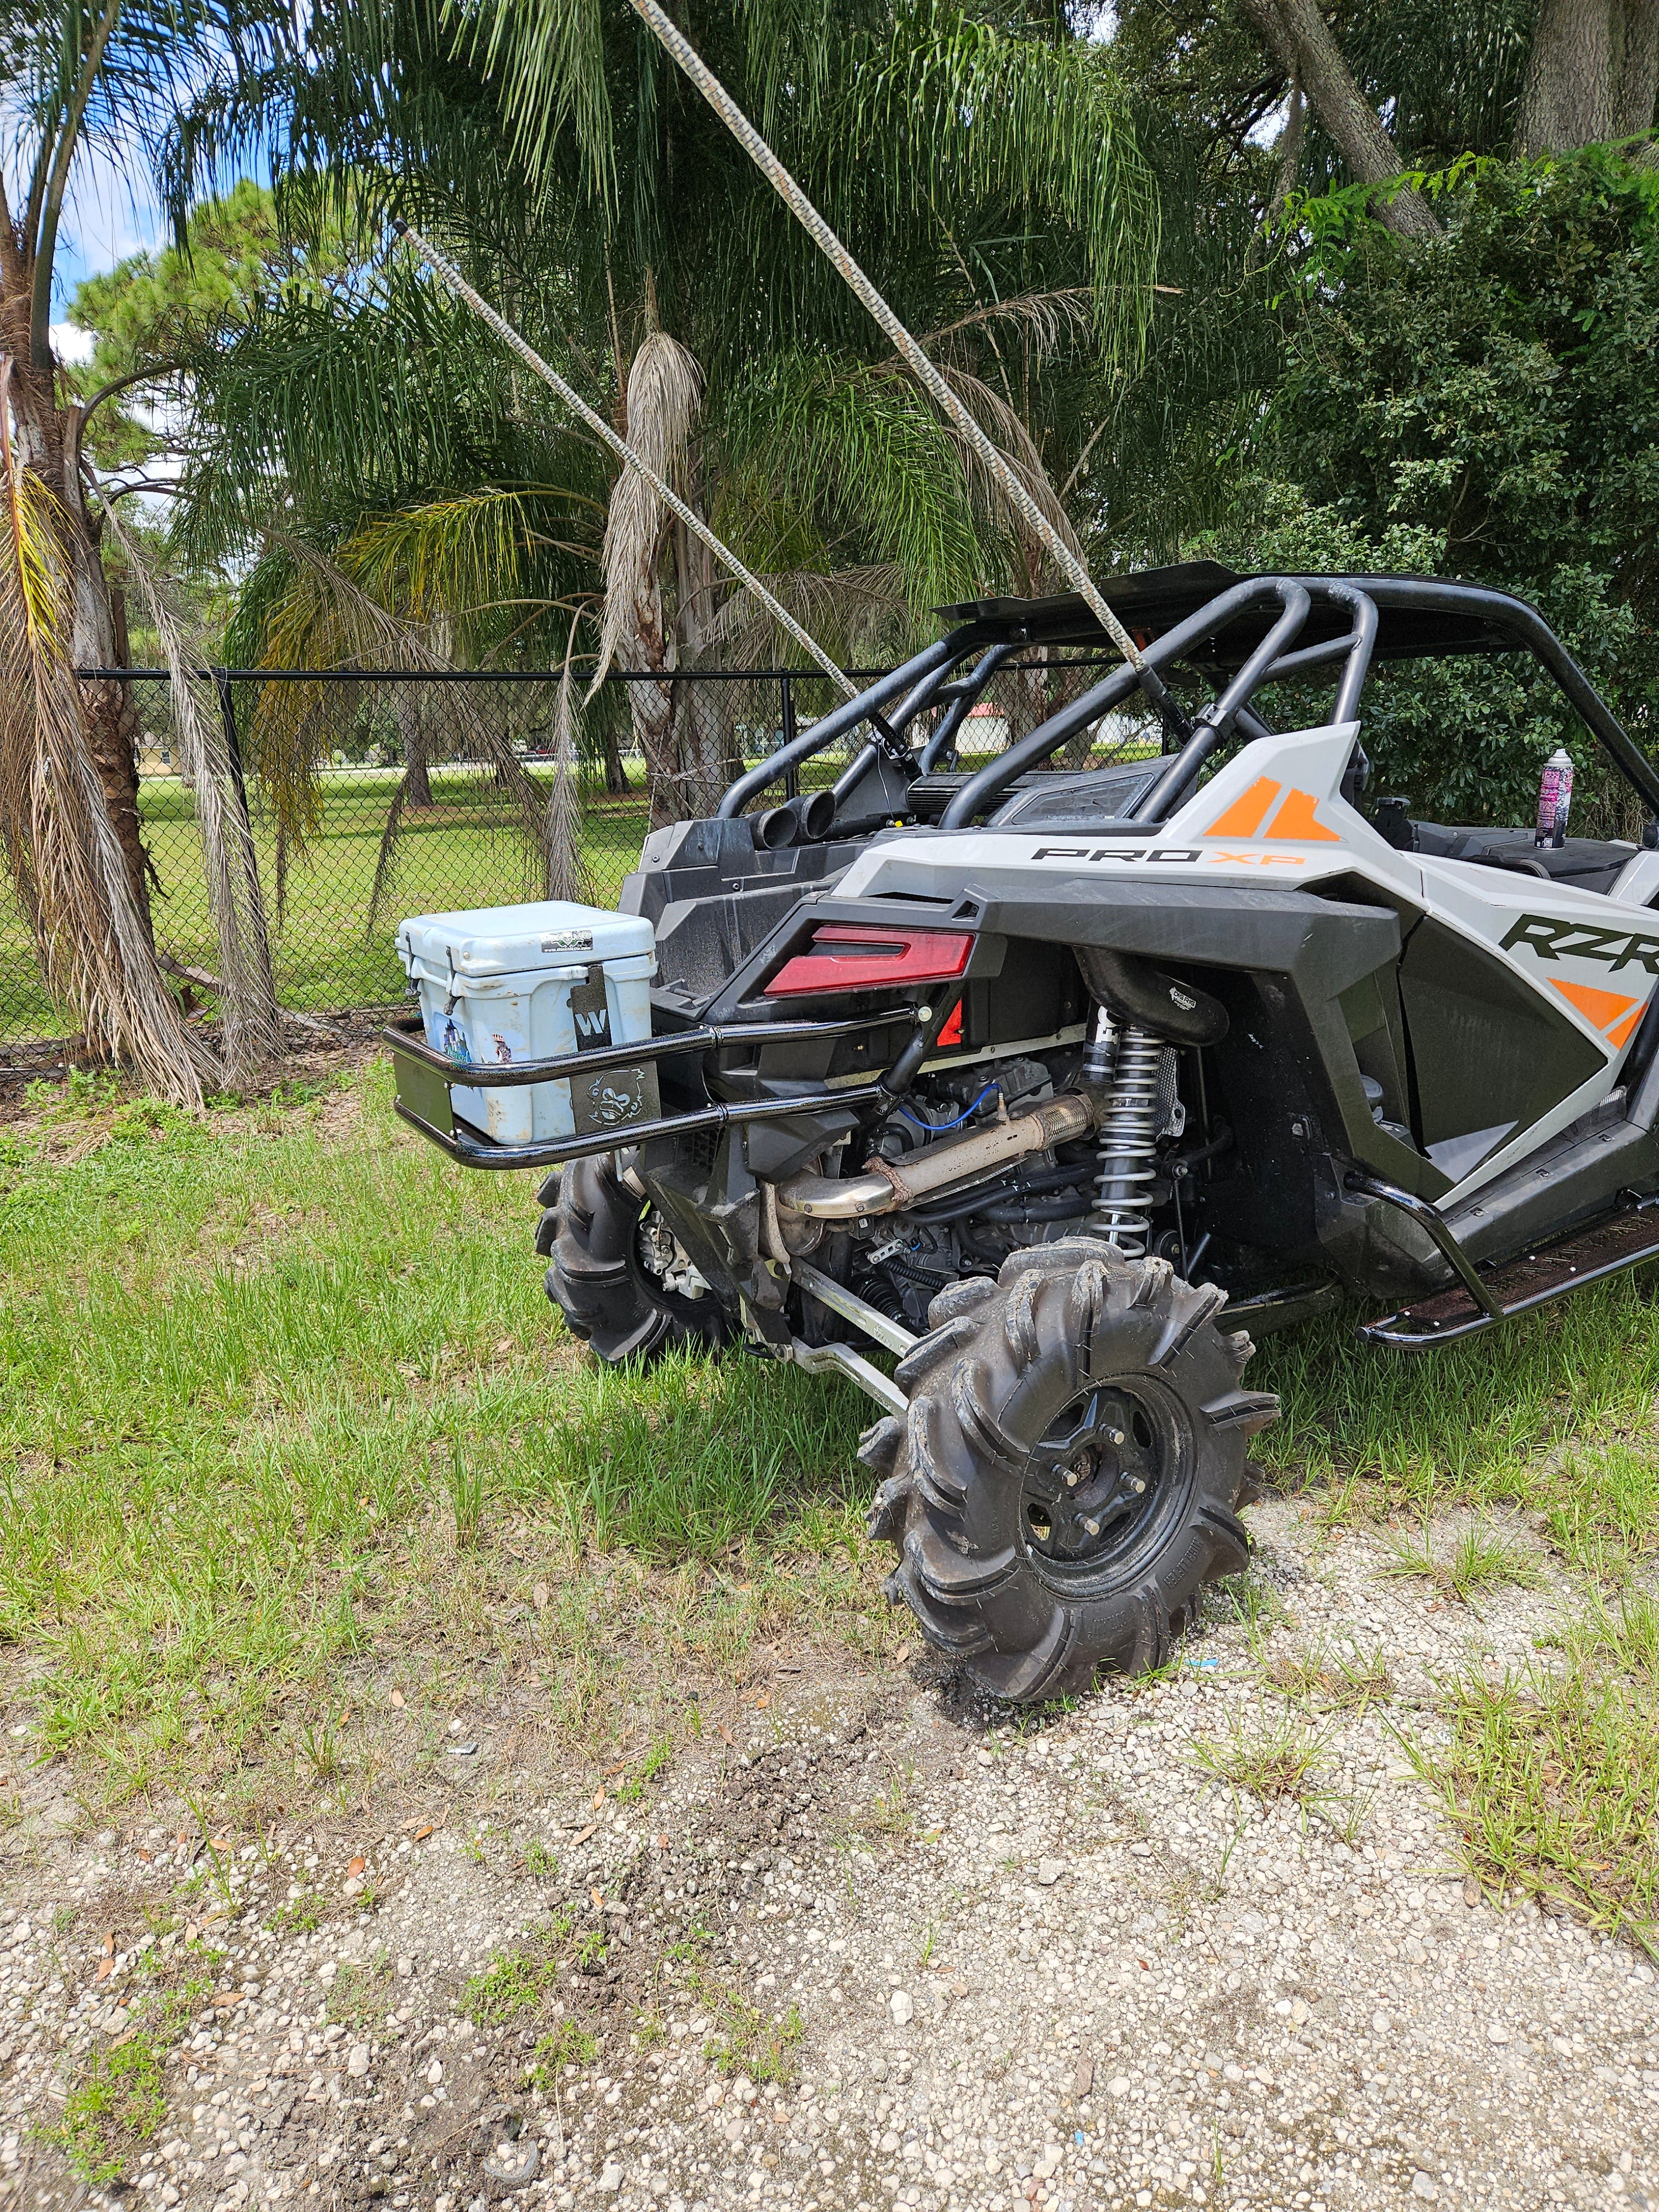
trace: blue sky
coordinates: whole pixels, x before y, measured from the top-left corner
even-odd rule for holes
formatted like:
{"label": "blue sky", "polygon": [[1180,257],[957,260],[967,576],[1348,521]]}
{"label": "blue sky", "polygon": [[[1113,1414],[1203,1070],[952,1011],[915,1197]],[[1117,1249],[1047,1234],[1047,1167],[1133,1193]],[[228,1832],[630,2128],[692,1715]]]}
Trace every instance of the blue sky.
{"label": "blue sky", "polygon": [[128,255],[160,240],[164,229],[160,212],[142,177],[127,178],[100,149],[93,148],[80,167],[59,243],[54,313],[61,316],[77,283],[86,275],[104,271]]}

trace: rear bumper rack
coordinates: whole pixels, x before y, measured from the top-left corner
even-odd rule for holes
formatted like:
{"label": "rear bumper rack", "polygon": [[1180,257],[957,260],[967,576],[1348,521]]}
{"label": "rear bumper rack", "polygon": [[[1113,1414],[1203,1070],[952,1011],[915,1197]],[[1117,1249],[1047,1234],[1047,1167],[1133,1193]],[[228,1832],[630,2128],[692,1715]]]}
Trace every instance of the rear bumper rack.
{"label": "rear bumper rack", "polygon": [[[712,1103],[678,1114],[617,1120],[602,1126],[578,1127],[572,1136],[517,1145],[498,1144],[454,1115],[453,1089],[522,1087],[615,1069],[644,1071],[665,1058],[700,1054],[722,1048],[839,1037],[915,1020],[915,1009],[907,1006],[850,1019],[710,1026],[537,1060],[479,1066],[453,1060],[426,1043],[418,1017],[384,1027],[380,1035],[392,1058],[397,1085],[395,1109],[400,1117],[461,1166],[488,1170],[540,1169],[652,1139],[866,1105],[884,1095],[878,1081],[824,1087],[781,1098]],[[641,1103],[655,1091],[641,1085]]]}
{"label": "rear bumper rack", "polygon": [[1421,1224],[1453,1270],[1456,1283],[1360,1327],[1359,1334],[1366,1342],[1412,1351],[1431,1349],[1480,1333],[1651,1260],[1659,1261],[1659,1195],[1631,1194],[1621,1211],[1558,1241],[1536,1246],[1482,1273],[1471,1259],[1437,1208],[1427,1200],[1368,1176],[1352,1172],[1345,1180],[1347,1189],[1394,1205]]}

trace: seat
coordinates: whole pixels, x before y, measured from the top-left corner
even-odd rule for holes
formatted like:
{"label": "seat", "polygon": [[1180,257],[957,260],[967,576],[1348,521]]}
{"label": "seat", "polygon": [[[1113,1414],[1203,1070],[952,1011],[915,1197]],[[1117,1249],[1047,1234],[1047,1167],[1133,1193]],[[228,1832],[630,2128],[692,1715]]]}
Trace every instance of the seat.
{"label": "seat", "polygon": [[1413,821],[1408,825],[1414,834],[1410,849],[1423,855],[1512,871],[1602,895],[1608,894],[1638,848],[1621,841],[1570,837],[1559,847],[1537,846],[1532,829],[1456,827]]}

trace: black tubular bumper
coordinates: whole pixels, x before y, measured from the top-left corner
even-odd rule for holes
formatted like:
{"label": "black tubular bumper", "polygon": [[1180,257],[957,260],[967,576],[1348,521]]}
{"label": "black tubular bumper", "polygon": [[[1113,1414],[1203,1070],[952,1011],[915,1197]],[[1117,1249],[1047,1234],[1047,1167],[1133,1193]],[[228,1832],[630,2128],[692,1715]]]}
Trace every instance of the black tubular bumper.
{"label": "black tubular bumper", "polygon": [[581,1128],[567,1137],[517,1145],[501,1145],[455,1116],[452,1095],[453,1089],[514,1088],[598,1073],[606,1069],[653,1072],[661,1059],[704,1054],[719,1048],[837,1037],[915,1020],[915,1009],[904,1006],[851,1019],[709,1026],[547,1059],[496,1066],[458,1063],[427,1044],[417,1017],[382,1029],[381,1036],[392,1055],[397,1084],[395,1109],[399,1116],[460,1165],[485,1170],[541,1169],[656,1138],[866,1105],[885,1095],[878,1081],[820,1087],[781,1097],[710,1103],[668,1115],[640,1113]]}

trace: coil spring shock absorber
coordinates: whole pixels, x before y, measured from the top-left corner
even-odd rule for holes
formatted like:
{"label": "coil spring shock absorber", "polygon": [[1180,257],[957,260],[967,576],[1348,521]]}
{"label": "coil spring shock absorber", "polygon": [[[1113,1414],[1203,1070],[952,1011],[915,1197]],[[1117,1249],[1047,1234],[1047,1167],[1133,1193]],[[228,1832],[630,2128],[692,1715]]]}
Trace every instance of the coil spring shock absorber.
{"label": "coil spring shock absorber", "polygon": [[1162,1117],[1160,1100],[1161,1041],[1146,1030],[1127,1024],[1116,1032],[1115,1060],[1109,1058],[1110,1033],[1103,1009],[1096,1037],[1085,1056],[1084,1077],[1109,1086],[1101,1118],[1096,1194],[1088,1224],[1088,1232],[1102,1237],[1126,1257],[1143,1256],[1150,1225],[1145,1199],[1156,1174],[1156,1141]]}

